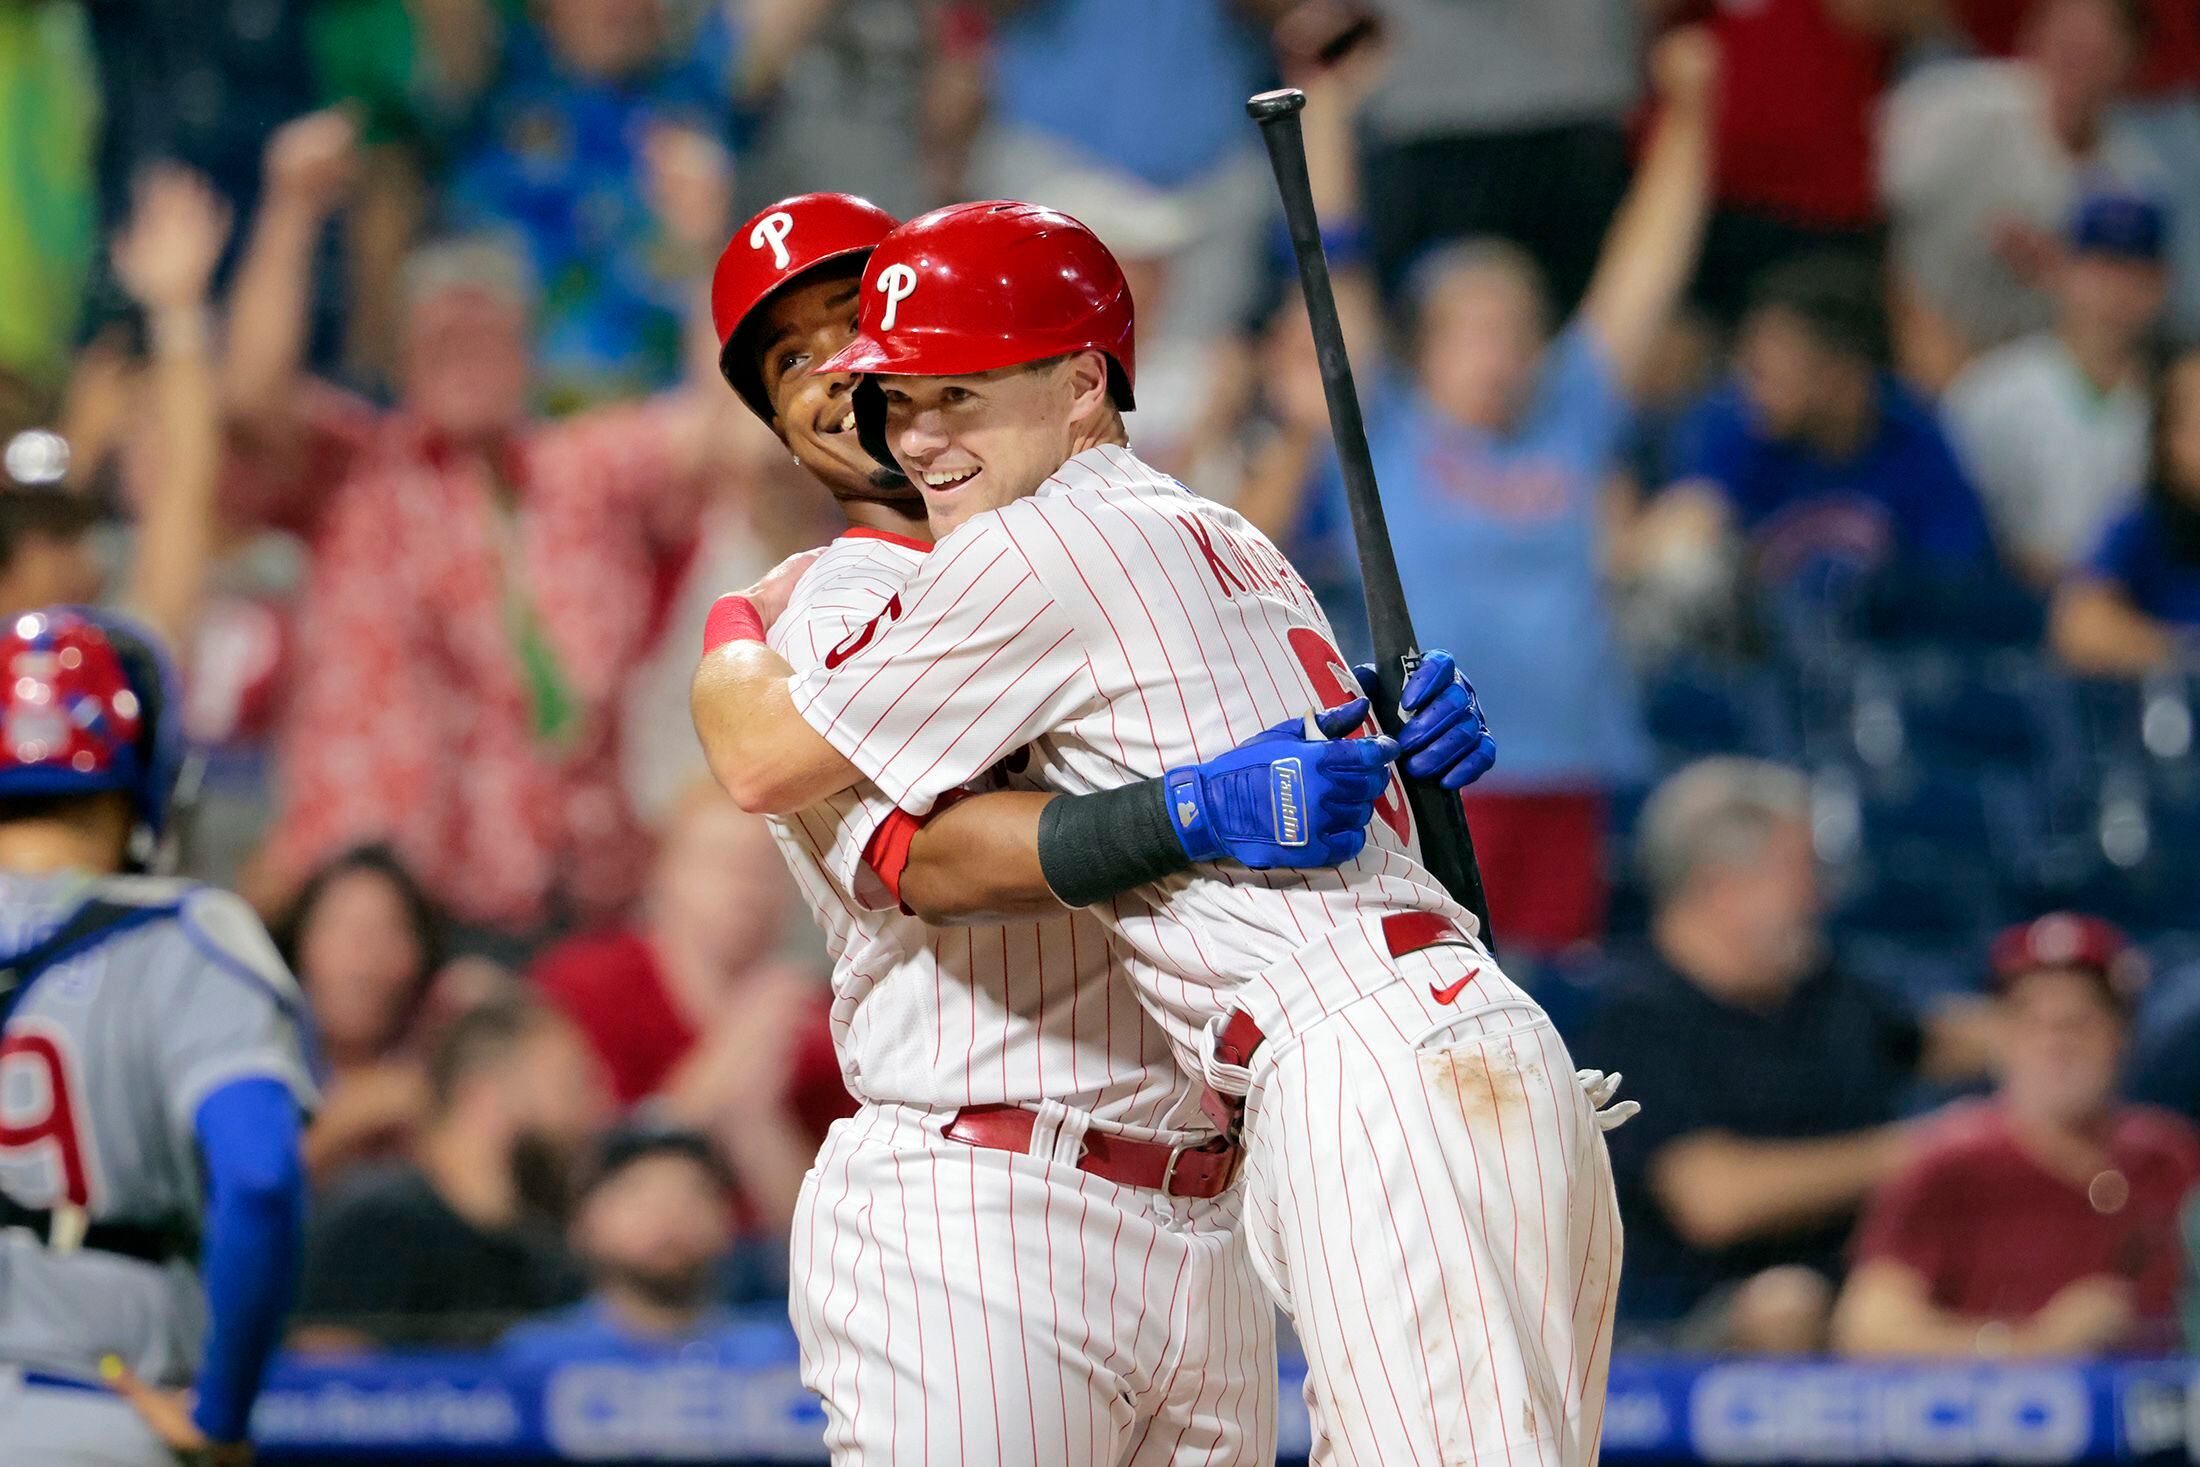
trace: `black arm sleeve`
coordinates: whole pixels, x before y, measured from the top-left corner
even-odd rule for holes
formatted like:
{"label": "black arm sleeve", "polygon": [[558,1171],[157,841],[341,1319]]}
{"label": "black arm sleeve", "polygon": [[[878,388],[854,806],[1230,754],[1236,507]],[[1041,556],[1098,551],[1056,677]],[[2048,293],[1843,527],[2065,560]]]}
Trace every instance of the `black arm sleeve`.
{"label": "black arm sleeve", "polygon": [[1185,870],[1192,864],[1170,823],[1163,778],[1153,778],[1113,790],[1055,798],[1040,810],[1037,844],[1042,871],[1055,896],[1070,908],[1087,906]]}

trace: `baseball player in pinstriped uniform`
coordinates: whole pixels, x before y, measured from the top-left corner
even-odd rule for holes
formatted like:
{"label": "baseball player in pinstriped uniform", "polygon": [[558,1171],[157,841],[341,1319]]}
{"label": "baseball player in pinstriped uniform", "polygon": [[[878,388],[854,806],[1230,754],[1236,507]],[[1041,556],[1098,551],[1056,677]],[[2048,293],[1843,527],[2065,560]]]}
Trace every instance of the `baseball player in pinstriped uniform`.
{"label": "baseball player in pinstriped uniform", "polygon": [[164,659],[145,635],[107,613],[60,609],[20,616],[0,631],[0,1386],[0,1457],[43,1467],[138,1467],[181,1462],[243,1463],[248,1413],[292,1295],[305,1199],[298,1135],[314,1093],[299,1026],[300,995],[262,927],[238,897],[192,883],[139,876],[160,836],[181,743]]}
{"label": "baseball player in pinstriped uniform", "polygon": [[[1317,1462],[1575,1464],[1595,1458],[1607,1367],[1620,1226],[1597,1112],[1549,1021],[1479,943],[1474,922],[1425,871],[1402,793],[1386,791],[1364,851],[1334,871],[1239,871],[1204,863],[1112,897],[1107,890],[1150,868],[1166,841],[1097,791],[1175,770],[1311,702],[1333,703],[1352,686],[1319,607],[1285,557],[1241,517],[1143,465],[1127,448],[1121,413],[1133,406],[1132,306],[1117,264],[1081,224],[1050,210],[1003,203],[956,206],[912,220],[875,248],[863,276],[860,337],[826,367],[863,373],[855,421],[867,448],[919,484],[940,543],[840,659],[794,673],[753,634],[707,657],[695,690],[698,724],[720,776],[752,808],[798,808],[864,779],[917,819],[1011,748],[1032,751],[1020,780],[1086,798],[1049,803],[1039,818],[1047,873],[1066,901],[1095,905],[1144,1003],[1186,1062],[1243,1103],[1246,1232],[1259,1273],[1306,1343]],[[1409,775],[1443,777],[1474,720],[1447,659],[1433,658],[1405,689],[1408,710],[1442,711],[1401,735]],[[1208,816],[1189,798],[1167,808],[1170,825],[1196,842]]]}
{"label": "baseball player in pinstriped uniform", "polygon": [[[797,1206],[791,1304],[807,1382],[823,1396],[835,1462],[1256,1463],[1273,1455],[1275,1378],[1272,1311],[1236,1235],[1235,1148],[1202,1116],[1201,1090],[1121,981],[1121,957],[1104,926],[1054,897],[1041,871],[1037,814],[1054,796],[1033,792],[974,793],[928,827],[861,783],[772,823],[836,960],[833,1022],[848,1084],[865,1108],[828,1137]],[[829,668],[856,654],[874,621],[931,550],[923,498],[861,448],[852,427],[851,377],[819,368],[854,338],[861,266],[895,221],[861,199],[808,194],[767,207],[734,234],[714,279],[713,303],[726,379],[844,507],[850,532],[776,582],[793,586],[769,642],[794,667]],[[1356,855],[1387,775],[1387,750],[1306,737],[1296,718],[1187,776],[1221,800],[1219,854],[1275,866],[1331,864]],[[726,640],[747,605],[736,597],[714,612],[706,642]],[[1136,799],[1167,829],[1159,781],[1114,797]],[[1340,736],[1365,714],[1356,700],[1327,719]],[[1308,823],[1296,836],[1280,827],[1290,808]]]}

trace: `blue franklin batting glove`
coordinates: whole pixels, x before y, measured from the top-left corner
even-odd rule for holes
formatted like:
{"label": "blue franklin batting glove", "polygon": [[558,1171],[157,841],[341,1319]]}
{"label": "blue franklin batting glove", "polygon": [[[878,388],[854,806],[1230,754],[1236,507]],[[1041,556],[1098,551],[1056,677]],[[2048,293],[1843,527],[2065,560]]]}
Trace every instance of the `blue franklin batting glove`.
{"label": "blue franklin batting glove", "polygon": [[1363,697],[1310,717],[1275,726],[1215,759],[1170,770],[1164,779],[1171,824],[1188,857],[1195,862],[1229,859],[1253,869],[1330,867],[1354,859],[1363,848],[1375,805],[1388,784],[1399,746],[1387,737],[1350,738],[1367,718],[1369,703]]}
{"label": "blue franklin batting glove", "polygon": [[[1474,783],[1494,766],[1498,746],[1488,727],[1471,683],[1458,671],[1454,657],[1444,650],[1427,651],[1401,691],[1400,708],[1405,720],[1398,737],[1404,769],[1408,777],[1458,791]],[[1353,670],[1370,698],[1378,694],[1374,665],[1362,664]]]}

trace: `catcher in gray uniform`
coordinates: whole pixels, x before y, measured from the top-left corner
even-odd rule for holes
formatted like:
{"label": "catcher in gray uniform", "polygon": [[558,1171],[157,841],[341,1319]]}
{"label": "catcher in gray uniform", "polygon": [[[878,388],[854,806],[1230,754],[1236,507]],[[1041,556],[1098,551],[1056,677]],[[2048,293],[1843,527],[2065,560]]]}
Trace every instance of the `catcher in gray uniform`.
{"label": "catcher in gray uniform", "polygon": [[306,1193],[298,1138],[314,1097],[295,984],[251,910],[230,893],[142,874],[158,849],[181,748],[170,676],[156,644],[124,620],[98,611],[63,608],[21,615],[0,629],[0,1444],[0,1457],[47,1467],[246,1462],[249,1410],[293,1293]]}

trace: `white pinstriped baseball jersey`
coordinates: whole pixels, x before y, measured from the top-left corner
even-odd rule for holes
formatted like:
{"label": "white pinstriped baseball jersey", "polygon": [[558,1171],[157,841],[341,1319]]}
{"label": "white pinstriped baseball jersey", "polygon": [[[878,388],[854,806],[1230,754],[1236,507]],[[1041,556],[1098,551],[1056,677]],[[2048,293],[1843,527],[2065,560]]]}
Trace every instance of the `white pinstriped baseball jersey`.
{"label": "white pinstriped baseball jersey", "polygon": [[[1079,453],[1034,495],[959,526],[918,569],[861,644],[833,666],[814,664],[793,681],[795,706],[893,801],[918,814],[1013,750],[1032,747],[1031,779],[1074,794],[1104,789],[1218,755],[1266,728],[1359,694],[1319,605],[1285,557],[1240,514],[1199,497],[1116,446]],[[1232,1001],[1250,1009],[1271,1035],[1339,1007],[1388,970],[1379,918],[1402,911],[1439,911],[1470,932],[1473,921],[1420,865],[1404,793],[1394,779],[1360,858],[1336,870],[1254,872],[1211,865],[1115,900],[1108,917],[1129,950],[1130,977],[1191,1066],[1206,1019]]]}
{"label": "white pinstriped baseball jersey", "polygon": [[[1620,1241],[1607,1154],[1564,1047],[1546,1017],[1479,947],[1463,940],[1391,952],[1382,919],[1407,912],[1439,913],[1466,934],[1475,927],[1422,867],[1401,790],[1393,785],[1357,861],[1332,871],[1255,873],[1207,867],[1115,900],[1105,918],[1127,947],[1131,979],[1189,1061],[1245,1102],[1244,1224],[1254,1265],[1307,1344],[1315,1467],[1438,1461],[1509,1467],[1579,1467],[1596,1459]],[[1218,754],[1258,731],[1356,692],[1314,599],[1288,563],[1250,524],[1110,446],[1077,455],[1033,496],[972,520],[945,538],[848,654],[795,679],[795,706],[891,798],[918,812],[1011,749],[1032,748],[1031,777],[1076,794]],[[1249,1010],[1268,1038],[1243,1068],[1202,1044],[1210,1021],[1234,1006]]]}
{"label": "white pinstriped baseball jersey", "polygon": [[[1197,1086],[1175,1065],[1166,1042],[1122,983],[1113,940],[1098,922],[1082,913],[982,927],[934,928],[902,912],[864,860],[866,844],[895,806],[873,786],[859,785],[801,813],[771,821],[779,845],[824,933],[835,963],[832,1023],[847,1085],[858,1100],[950,1108],[974,1104],[1056,1101],[1113,1125],[1164,1130],[1198,1125]],[[923,542],[859,528],[840,538],[807,570],[769,636],[771,646],[796,669],[823,669],[846,652],[926,556]]]}
{"label": "white pinstriped baseball jersey", "polygon": [[[801,1343],[803,1380],[822,1397],[835,1467],[919,1461],[1073,1467],[1256,1467],[1273,1456],[1276,1403],[1273,1312],[1237,1231],[1238,1197],[1188,1201],[1105,1181],[1073,1166],[1088,1127],[1201,1127],[1196,1088],[1121,978],[1120,946],[1088,915],[966,929],[933,929],[900,912],[864,859],[867,841],[895,807],[873,787],[859,786],[773,827],[836,958],[833,1022],[846,1078],[865,1109],[834,1127],[804,1183],[792,1231],[790,1314]],[[860,530],[835,542],[807,572],[771,634],[771,645],[796,668],[828,666],[859,646],[867,625],[926,554],[922,543]],[[959,1106],[1022,1103],[1038,1112],[1032,1156],[971,1148],[940,1134]]]}

